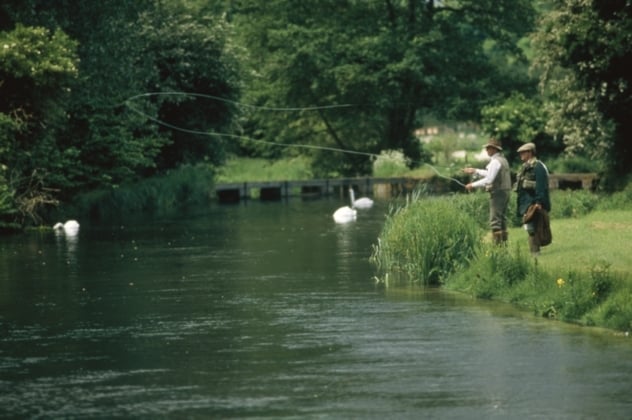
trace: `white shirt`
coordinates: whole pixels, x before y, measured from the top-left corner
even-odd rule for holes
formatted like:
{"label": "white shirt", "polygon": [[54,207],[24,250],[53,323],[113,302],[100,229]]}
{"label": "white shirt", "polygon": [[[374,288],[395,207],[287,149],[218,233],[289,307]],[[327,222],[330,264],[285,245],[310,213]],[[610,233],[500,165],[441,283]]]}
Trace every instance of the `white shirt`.
{"label": "white shirt", "polygon": [[487,164],[486,169],[475,169],[475,176],[484,177],[472,183],[472,188],[478,188],[487,186],[492,184],[499,172],[501,168],[501,164],[499,160],[492,158],[496,155],[492,155],[489,163]]}

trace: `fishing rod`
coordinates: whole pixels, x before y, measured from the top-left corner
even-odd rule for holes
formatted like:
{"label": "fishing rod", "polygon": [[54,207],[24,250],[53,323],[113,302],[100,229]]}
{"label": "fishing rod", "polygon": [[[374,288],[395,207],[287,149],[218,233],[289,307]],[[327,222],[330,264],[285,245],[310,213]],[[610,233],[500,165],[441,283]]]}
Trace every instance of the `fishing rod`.
{"label": "fishing rod", "polygon": [[[317,150],[321,150],[342,153],[365,156],[377,159],[380,155],[372,153],[332,147],[303,144],[273,142],[237,134],[209,131],[203,131],[185,128],[174,125],[145,113],[133,104],[133,101],[142,98],[161,96],[184,96],[210,99],[231,104],[242,107],[259,110],[279,112],[287,112],[310,111],[329,109],[350,108],[356,105],[351,104],[339,104],[319,106],[303,107],[271,107],[251,105],[207,94],[171,91],[167,92],[149,92],[135,95],[125,100],[124,103],[129,109],[150,121],[167,128],[189,134],[213,137],[223,137],[260,143],[280,147],[292,147]],[[461,186],[466,187],[463,183],[457,179],[444,175],[434,166],[426,162],[413,162],[427,166],[439,177],[456,183]]]}

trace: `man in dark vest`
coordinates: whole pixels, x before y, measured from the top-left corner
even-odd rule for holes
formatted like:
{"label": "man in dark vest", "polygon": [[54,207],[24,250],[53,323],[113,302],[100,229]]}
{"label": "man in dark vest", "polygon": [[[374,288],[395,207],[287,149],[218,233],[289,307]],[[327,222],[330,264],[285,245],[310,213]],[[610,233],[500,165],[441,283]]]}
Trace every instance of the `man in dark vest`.
{"label": "man in dark vest", "polygon": [[[548,213],[551,208],[551,203],[549,193],[549,175],[548,170],[544,164],[536,157],[536,147],[534,143],[526,143],[519,148],[518,152],[523,165],[517,176],[516,188],[517,196],[517,216],[523,219],[524,223],[524,227],[528,234],[529,245],[531,253],[535,257],[539,256],[541,245],[547,245],[550,241],[550,228],[548,225]],[[549,228],[548,237],[544,243],[541,233],[542,228]],[[534,213],[538,217],[532,217]],[[546,222],[546,226],[542,224]]]}
{"label": "man in dark vest", "polygon": [[490,159],[486,169],[464,168],[463,171],[468,174],[475,175],[482,178],[465,186],[469,192],[476,188],[483,188],[490,193],[489,220],[494,243],[499,244],[504,244],[507,240],[508,236],[507,225],[507,212],[511,187],[511,180],[509,164],[506,159],[502,154],[502,147],[499,141],[492,139],[485,145],[486,151]]}

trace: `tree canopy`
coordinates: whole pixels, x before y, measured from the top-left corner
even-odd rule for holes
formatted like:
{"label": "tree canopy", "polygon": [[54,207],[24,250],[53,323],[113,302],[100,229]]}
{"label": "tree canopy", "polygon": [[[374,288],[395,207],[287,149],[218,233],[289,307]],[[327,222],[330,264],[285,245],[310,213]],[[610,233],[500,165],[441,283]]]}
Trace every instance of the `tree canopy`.
{"label": "tree canopy", "polygon": [[579,154],[600,161],[609,179],[622,179],[631,172],[630,123],[630,54],[632,33],[630,0],[260,0],[150,0],[91,2],[79,0],[4,0],[0,6],[0,225],[40,223],[47,205],[72,199],[76,193],[116,186],[197,162],[220,166],[228,153],[265,157],[311,154],[316,176],[359,175],[371,172],[370,156],[402,152],[412,167],[426,161],[428,154],[413,133],[428,121],[466,121],[481,125],[489,135],[498,136],[512,148],[522,141],[538,141],[538,149],[550,154]]}
{"label": "tree canopy", "polygon": [[[195,127],[199,132],[230,126],[236,110],[227,102],[203,102],[187,95],[157,96],[138,96],[151,92],[199,92],[229,99],[236,98],[239,90],[238,63],[226,40],[230,29],[222,17],[206,13],[194,4],[185,1],[164,3],[158,0],[95,2],[72,0],[56,2],[27,0],[5,2],[0,8],[0,47],[0,163],[4,169],[0,179],[0,202],[8,207],[4,214],[11,220],[16,220],[15,214],[20,212],[19,224],[29,219],[38,224],[45,205],[60,200],[69,200],[78,192],[116,185],[163,172],[184,163],[202,160],[218,164],[223,159],[225,146],[221,141],[182,131],[168,129],[154,122],[161,121],[184,128]],[[142,114],[132,112],[125,102],[136,96],[134,105]]]}
{"label": "tree canopy", "polygon": [[[403,150],[413,163],[423,161],[420,144],[413,136],[414,129],[422,125],[424,116],[430,114],[446,119],[476,120],[481,107],[513,89],[521,90],[530,84],[528,74],[502,72],[509,66],[498,66],[491,57],[510,57],[527,64],[516,42],[533,27],[534,12],[529,1],[462,1],[446,2],[413,0],[401,1],[308,0],[297,2],[278,0],[240,0],[232,10],[236,29],[250,55],[249,67],[253,69],[248,96],[256,104],[270,107],[287,106],[307,108],[335,104],[350,104],[345,108],[333,108],[283,115],[264,111],[253,116],[249,125],[253,136],[286,144],[306,143],[375,154],[383,150]],[[317,162],[319,172],[335,171],[346,175],[368,171],[367,161],[359,162],[356,154],[328,154]]]}
{"label": "tree canopy", "polygon": [[43,205],[56,203],[55,195],[48,180],[61,180],[60,169],[73,160],[78,151],[58,148],[57,141],[68,120],[68,94],[72,81],[78,74],[76,48],[76,43],[60,30],[53,32],[45,28],[17,25],[12,32],[0,32],[0,202],[5,211],[1,216],[9,221],[32,219],[35,223],[40,222],[38,210]]}
{"label": "tree canopy", "polygon": [[569,153],[583,153],[603,162],[610,182],[619,183],[632,171],[632,148],[629,143],[632,136],[632,74],[628,68],[628,63],[632,62],[632,4],[625,0],[554,0],[550,11],[542,15],[542,21],[534,38],[538,53],[536,63],[541,73],[544,100],[549,117],[548,130],[563,141]]}

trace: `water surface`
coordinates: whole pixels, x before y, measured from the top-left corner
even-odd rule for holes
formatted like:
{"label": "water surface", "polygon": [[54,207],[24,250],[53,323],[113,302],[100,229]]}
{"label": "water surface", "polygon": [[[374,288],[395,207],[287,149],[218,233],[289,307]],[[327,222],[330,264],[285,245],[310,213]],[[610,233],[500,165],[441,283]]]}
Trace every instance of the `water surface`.
{"label": "water surface", "polygon": [[539,319],[498,304],[478,301],[434,289],[402,288],[384,289],[376,286],[368,259],[387,212],[385,202],[359,214],[356,223],[336,226],[330,214],[343,203],[332,200],[303,201],[293,200],[277,203],[248,202],[233,206],[214,206],[206,211],[164,220],[148,220],[128,224],[82,225],[78,238],[68,238],[47,232],[0,238],[0,417],[33,418],[453,418],[632,419],[632,343],[627,338]]}

